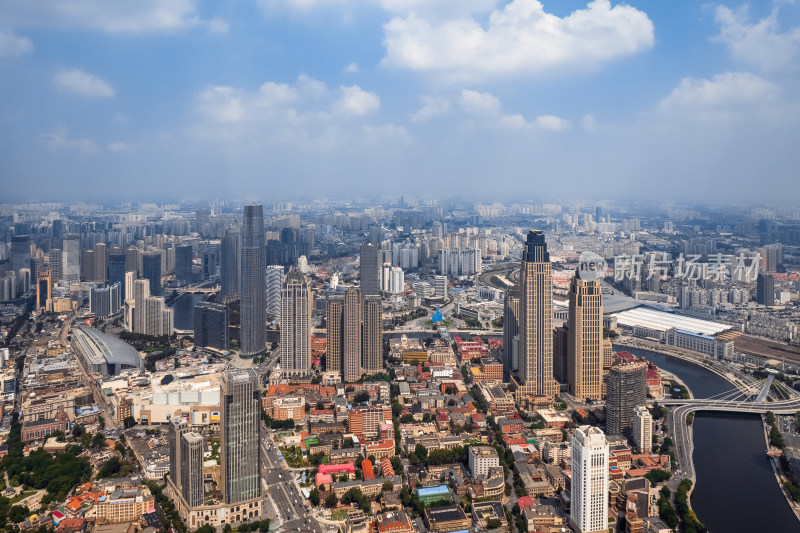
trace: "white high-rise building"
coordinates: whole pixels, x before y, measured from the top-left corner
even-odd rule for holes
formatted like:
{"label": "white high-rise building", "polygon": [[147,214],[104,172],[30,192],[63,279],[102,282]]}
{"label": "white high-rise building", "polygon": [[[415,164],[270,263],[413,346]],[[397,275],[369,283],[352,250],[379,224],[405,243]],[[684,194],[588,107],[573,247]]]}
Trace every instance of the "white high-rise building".
{"label": "white high-rise building", "polygon": [[398,294],[404,292],[404,286],[405,286],[403,269],[399,267],[392,267],[390,280],[389,291],[393,294]]}
{"label": "white high-rise building", "polygon": [[381,268],[380,283],[380,287],[382,291],[386,292],[390,292],[391,281],[392,263],[388,262],[384,262]]}
{"label": "white high-rise building", "polygon": [[652,416],[645,406],[641,405],[636,407],[634,412],[633,427],[633,436],[634,442],[640,453],[650,453],[652,450]]}
{"label": "white high-rise building", "polygon": [[596,427],[585,425],[576,429],[572,439],[572,482],[570,520],[574,528],[580,533],[604,533],[608,531],[609,452],[609,448],[604,432]]}
{"label": "white high-rise building", "polygon": [[309,269],[308,266],[308,261],[306,255],[302,255],[298,258],[297,263],[297,267],[300,272],[304,274],[307,274]]}
{"label": "white high-rise building", "polygon": [[80,242],[77,234],[64,235],[62,249],[62,271],[64,279],[68,284],[80,281]]}
{"label": "white high-rise building", "polygon": [[481,273],[482,269],[482,262],[480,250],[475,248],[444,248],[439,251],[439,274],[452,277],[463,276],[469,276]]}
{"label": "white high-rise building", "polygon": [[447,291],[448,285],[447,276],[442,275],[438,275],[434,277],[434,294],[436,298],[443,299],[447,297]]}
{"label": "white high-rise building", "polygon": [[281,290],[285,276],[283,266],[279,265],[268,265],[266,272],[266,310],[274,319],[279,320],[281,315]]}

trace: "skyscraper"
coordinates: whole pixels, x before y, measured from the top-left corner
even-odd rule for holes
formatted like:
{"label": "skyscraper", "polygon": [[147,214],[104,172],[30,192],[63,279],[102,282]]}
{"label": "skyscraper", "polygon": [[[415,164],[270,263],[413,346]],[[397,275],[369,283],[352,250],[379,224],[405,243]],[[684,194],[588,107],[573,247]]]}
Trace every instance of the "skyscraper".
{"label": "skyscraper", "polygon": [[771,306],[775,304],[775,288],[774,277],[772,274],[760,273],[757,277],[757,291],[756,302],[760,305]]}
{"label": "skyscraper", "polygon": [[361,324],[362,318],[361,291],[357,288],[350,288],[345,291],[344,301],[343,322],[343,366],[344,374],[343,378],[345,382],[355,382],[362,376],[362,329]]}
{"label": "skyscraper", "polygon": [[382,318],[381,300],[380,296],[374,295],[364,297],[363,308],[363,331],[362,338],[363,342],[362,355],[362,368],[364,373],[371,375],[382,371],[383,365]]}
{"label": "skyscraper", "polygon": [[635,407],[633,421],[633,438],[635,446],[640,453],[650,453],[652,450],[652,416],[644,405]]}
{"label": "skyscraper", "polygon": [[63,259],[63,250],[56,248],[52,248],[48,253],[48,260],[50,267],[53,282],[59,282],[64,280]]}
{"label": "skyscraper", "polygon": [[123,254],[110,254],[108,262],[108,279],[109,285],[113,285],[115,283],[120,283],[121,291],[124,296],[125,292],[126,282],[125,276],[126,272],[126,256]]}
{"label": "skyscraper", "polygon": [[284,278],[285,278],[283,265],[269,265],[266,270],[266,297],[267,313],[274,319],[280,319],[281,313],[281,294]]}
{"label": "skyscraper", "polygon": [[136,272],[137,278],[141,271],[141,254],[139,249],[134,246],[130,246],[125,250],[126,262],[125,264],[126,268],[126,272]]}
{"label": "skyscraper", "polygon": [[581,279],[581,272],[578,268],[570,284],[567,338],[567,379],[570,392],[579,400],[601,400],[603,392],[603,320],[602,289],[599,279],[589,281]]}
{"label": "skyscraper", "polygon": [[518,340],[519,326],[519,294],[515,291],[508,291],[505,296],[504,303],[503,330],[503,355],[504,375],[506,379],[509,379],[512,373],[518,371],[518,351],[515,355],[515,344]]}
{"label": "skyscraper", "polygon": [[221,266],[220,270],[221,286],[221,291],[220,293],[223,298],[234,299],[239,297],[241,288],[241,234],[235,231],[227,230],[221,242]]}
{"label": "skyscraper", "polygon": [[286,277],[283,286],[281,298],[280,340],[281,348],[281,368],[286,375],[293,376],[304,376],[309,373],[311,366],[311,293],[305,276],[298,269],[292,269]]}
{"label": "skyscraper", "polygon": [[142,253],[142,273],[141,277],[149,280],[150,284],[149,285],[150,294],[156,296],[161,295],[162,291],[161,285],[162,271],[162,266],[161,253],[157,252]]}
{"label": "skyscraper", "polygon": [[553,328],[552,269],[543,231],[538,230],[530,230],[524,248],[520,271],[520,304],[519,327],[520,373],[525,388],[521,390],[522,394],[554,396],[558,391],[558,385],[553,377]]}
{"label": "skyscraper", "polygon": [[175,417],[170,419],[168,426],[168,435],[170,458],[170,478],[175,486],[180,490],[182,477],[181,472],[182,463],[181,458],[181,444],[182,436],[192,430],[182,417]]}
{"label": "skyscraper", "polygon": [[374,295],[379,295],[379,280],[380,274],[379,251],[377,245],[367,243],[361,245],[359,262],[360,274],[360,285],[363,296]]}
{"label": "skyscraper", "polygon": [[31,241],[29,235],[13,235],[11,242],[11,270],[18,271],[23,268],[31,268]]}
{"label": "skyscraper", "polygon": [[241,326],[240,343],[241,347],[240,356],[247,358],[262,354],[266,347],[265,256],[263,205],[257,204],[252,204],[244,206],[244,217],[242,233],[241,256],[241,307],[240,316]]}
{"label": "skyscraper", "polygon": [[182,494],[188,506],[193,507],[203,505],[204,499],[203,464],[203,456],[205,439],[199,434],[194,432],[188,432],[181,435],[180,452],[180,462],[181,460],[180,473],[181,478],[180,489]]}
{"label": "skyscraper", "polygon": [[607,377],[606,424],[606,433],[616,435],[621,434],[631,436],[634,414],[636,407],[646,404],[647,386],[646,380],[647,362],[630,362],[618,361],[611,368]]}
{"label": "skyscraper", "polygon": [[80,281],[80,244],[78,235],[74,234],[68,234],[64,236],[62,243],[63,249],[62,260],[62,264],[64,279],[67,283],[74,283]]}
{"label": "skyscraper", "polygon": [[341,380],[342,364],[343,334],[344,300],[343,296],[337,296],[333,295],[328,298],[326,305],[326,372],[336,372]]}
{"label": "skyscraper", "polygon": [[108,280],[108,274],[107,270],[108,266],[108,249],[106,243],[96,243],[94,257],[95,264],[94,271],[94,280],[102,283]]}
{"label": "skyscraper", "polygon": [[598,428],[586,425],[576,429],[572,439],[572,480],[570,521],[579,533],[604,533],[608,531],[609,452],[609,448],[604,433]]}
{"label": "skyscraper", "polygon": [[196,347],[208,347],[226,351],[228,347],[228,309],[226,305],[222,304],[207,302],[199,302],[194,309],[194,343]]}
{"label": "skyscraper", "polygon": [[178,283],[182,285],[191,283],[193,279],[192,264],[193,266],[193,250],[191,244],[184,244],[175,246],[175,278]]}
{"label": "skyscraper", "polygon": [[258,377],[253,369],[238,369],[230,367],[223,373],[221,387],[221,470],[224,502],[228,504],[259,497],[261,494],[259,432],[261,403]]}

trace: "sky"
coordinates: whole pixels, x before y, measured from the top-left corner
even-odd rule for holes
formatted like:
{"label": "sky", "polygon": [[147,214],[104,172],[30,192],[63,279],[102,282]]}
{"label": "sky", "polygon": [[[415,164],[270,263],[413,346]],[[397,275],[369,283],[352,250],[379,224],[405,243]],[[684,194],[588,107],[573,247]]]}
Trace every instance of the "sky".
{"label": "sky", "polygon": [[350,198],[376,196],[462,198],[483,201],[541,201],[557,199],[639,199],[782,204],[799,201],[798,160],[800,133],[800,6],[791,1],[743,2],[563,0],[144,0],[4,0],[0,8],[0,196],[13,200],[74,200],[184,198]]}

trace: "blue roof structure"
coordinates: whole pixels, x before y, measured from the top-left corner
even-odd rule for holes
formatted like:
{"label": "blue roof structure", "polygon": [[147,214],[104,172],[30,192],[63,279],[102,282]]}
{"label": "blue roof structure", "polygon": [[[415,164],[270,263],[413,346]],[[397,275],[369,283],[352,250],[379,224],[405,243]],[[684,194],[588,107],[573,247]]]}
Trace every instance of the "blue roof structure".
{"label": "blue roof structure", "polygon": [[441,312],[437,306],[436,311],[433,315],[431,320],[433,324],[439,323],[443,323],[444,321],[443,316]]}
{"label": "blue roof structure", "polygon": [[439,486],[427,487],[423,487],[417,488],[417,492],[419,496],[430,496],[442,494],[449,494],[449,488],[445,485],[437,485]]}

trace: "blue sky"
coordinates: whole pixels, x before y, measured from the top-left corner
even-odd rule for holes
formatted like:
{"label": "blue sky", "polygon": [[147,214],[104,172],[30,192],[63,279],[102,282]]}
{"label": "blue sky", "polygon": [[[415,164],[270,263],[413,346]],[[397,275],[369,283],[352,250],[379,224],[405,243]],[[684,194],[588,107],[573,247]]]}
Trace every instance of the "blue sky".
{"label": "blue sky", "polygon": [[270,199],[289,196],[350,197],[367,195],[448,196],[492,200],[651,198],[705,201],[797,202],[797,151],[800,114],[797,85],[800,48],[800,7],[792,2],[667,2],[436,0],[259,0],[203,1],[6,0],[0,8],[0,181],[4,195],[12,199],[137,199],[205,197]]}

